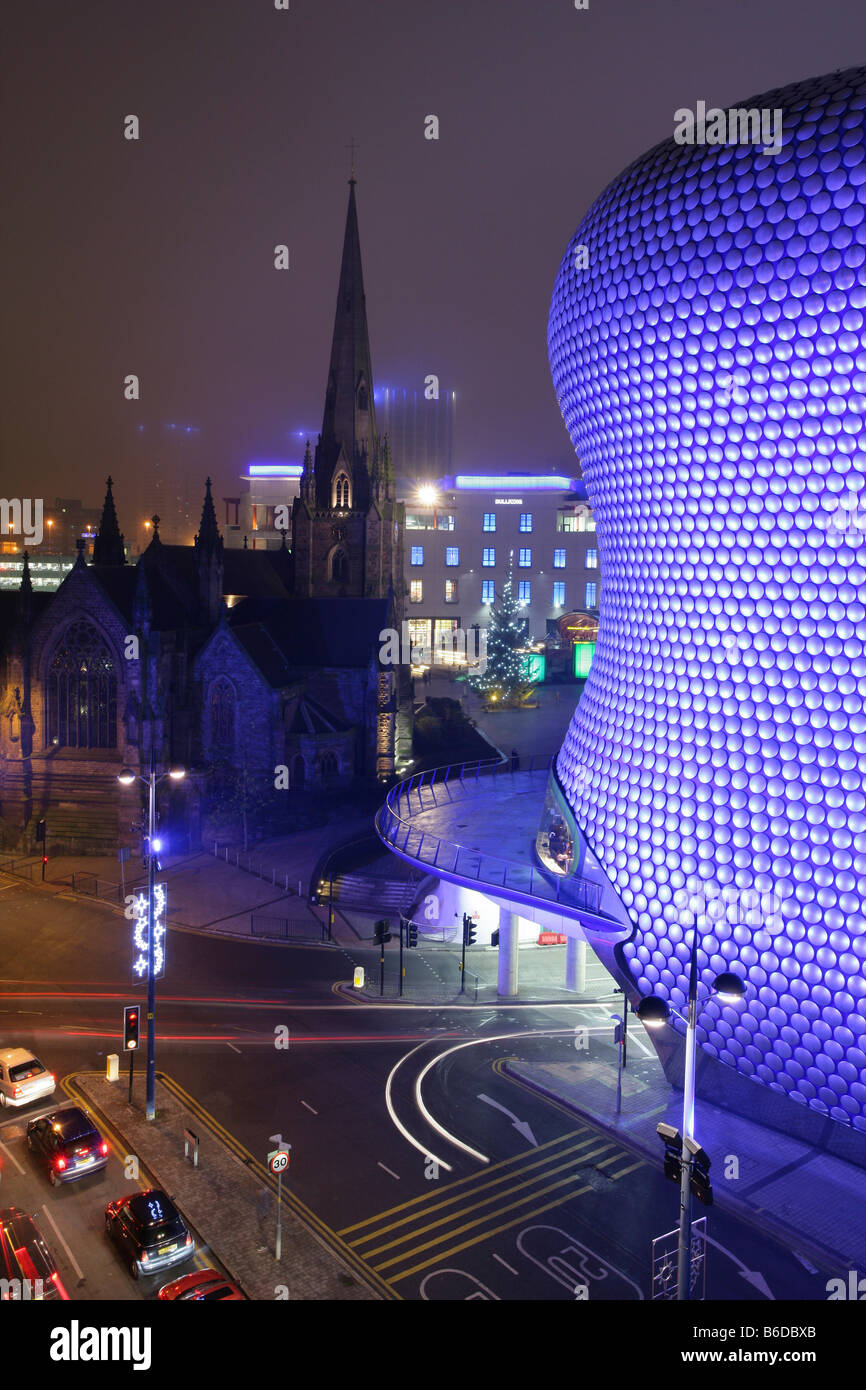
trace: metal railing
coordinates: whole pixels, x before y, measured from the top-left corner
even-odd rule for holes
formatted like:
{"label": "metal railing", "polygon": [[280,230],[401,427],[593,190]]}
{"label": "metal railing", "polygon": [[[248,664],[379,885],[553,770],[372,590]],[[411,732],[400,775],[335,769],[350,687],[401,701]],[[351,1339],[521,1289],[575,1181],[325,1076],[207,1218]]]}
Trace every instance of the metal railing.
{"label": "metal railing", "polygon": [[279,872],[274,864],[267,864],[260,857],[257,861],[254,856],[246,851],[232,850],[227,846],[220,846],[218,842],[213,841],[213,857],[223,859],[226,864],[233,864],[237,868],[269,883],[274,887],[282,887],[284,894],[302,896],[302,882],[293,878],[290,884],[288,871]]}
{"label": "metal railing", "polygon": [[376,817],[376,827],[382,841],[395,851],[436,871],[495,888],[509,890],[560,906],[601,915],[602,885],[583,878],[558,876],[534,863],[523,864],[461,845],[413,825],[412,816],[496,786],[509,777],[544,774],[545,782],[557,754],[532,757],[527,764],[515,758],[470,761],[428,770],[405,779],[390,790]]}
{"label": "metal railing", "polygon": [[321,923],[314,920],[299,918],[290,918],[258,913],[252,913],[250,917],[250,930],[252,936],[280,940],[322,943],[330,940],[327,921]]}

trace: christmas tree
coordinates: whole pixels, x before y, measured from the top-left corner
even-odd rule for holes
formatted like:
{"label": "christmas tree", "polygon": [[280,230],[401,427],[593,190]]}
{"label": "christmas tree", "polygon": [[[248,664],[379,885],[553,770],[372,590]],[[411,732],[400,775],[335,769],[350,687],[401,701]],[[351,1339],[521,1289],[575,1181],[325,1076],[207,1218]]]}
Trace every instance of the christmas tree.
{"label": "christmas tree", "polygon": [[[520,653],[526,642],[526,620],[521,615],[521,608],[514,592],[512,567],[514,558],[511,553],[507,576],[500,601],[492,606],[486,634],[486,668],[467,677],[471,687],[487,698],[498,703],[519,701],[529,687],[523,672],[525,657]],[[484,667],[484,645],[480,650],[479,666]]]}

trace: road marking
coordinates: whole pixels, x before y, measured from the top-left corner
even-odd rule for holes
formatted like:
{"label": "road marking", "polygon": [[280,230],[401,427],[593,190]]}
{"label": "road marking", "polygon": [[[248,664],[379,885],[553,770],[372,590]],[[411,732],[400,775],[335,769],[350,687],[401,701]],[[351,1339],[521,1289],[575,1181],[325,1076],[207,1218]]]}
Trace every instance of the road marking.
{"label": "road marking", "polygon": [[507,1263],[504,1259],[497,1254],[493,1252],[493,1259],[497,1260],[502,1265],[511,1273],[517,1277],[519,1277],[518,1272],[509,1265]]}
{"label": "road marking", "polygon": [[42,1209],[48,1219],[64,1249],[69,1260],[76,1272],[80,1282],[84,1282],[85,1276],[65,1239],[59,1229],[46,1203]]}
{"label": "road marking", "polygon": [[635,1043],[641,1051],[648,1057],[655,1058],[656,1054],[654,1050],[645,1043],[645,1042],[636,1032],[632,1031],[628,1037],[628,1043]]}
{"label": "road marking", "polygon": [[21,1176],[25,1176],[25,1171],[23,1167],[21,1167],[14,1155],[10,1151],[1,1141],[0,1144],[0,1149],[5,1153],[7,1157],[15,1166]]}
{"label": "road marking", "polygon": [[[456,1216],[458,1220],[491,1204],[500,1202],[502,1195],[510,1195],[552,1177],[566,1170],[573,1170],[575,1163],[569,1158],[562,1163],[541,1174],[517,1184],[506,1194],[492,1193],[470,1206],[428,1224],[395,1239],[365,1252],[365,1258],[369,1259],[407,1241],[446,1225]],[[380,1271],[424,1251],[441,1242],[484,1223],[490,1218],[490,1212],[445,1232],[424,1243],[375,1266]],[[497,1207],[497,1211],[504,1214],[571,1183],[581,1180],[578,1173],[571,1171],[556,1181],[538,1190],[530,1192],[505,1206]],[[598,1148],[582,1156],[581,1163],[597,1157],[610,1147],[611,1143],[602,1143]]]}
{"label": "road marking", "polygon": [[232,1043],[227,1041],[227,1046],[240,1055],[242,1055],[241,1050]]}
{"label": "road marking", "polygon": [[[461,1194],[456,1190],[468,1186],[477,1188],[483,1185],[485,1189],[507,1179],[511,1174],[502,1170],[511,1169],[526,1172],[546,1161],[542,1153],[587,1132],[587,1125],[582,1125],[541,1145],[537,1151],[527,1150],[495,1164],[488,1168],[455,1180],[447,1185],[446,1191],[452,1195],[426,1210],[431,1211],[459,1200]],[[386,1218],[430,1202],[430,1194],[425,1193],[341,1230],[338,1234],[345,1236]],[[578,1148],[594,1140],[590,1138],[573,1147]],[[492,1179],[493,1172],[500,1172],[500,1177]],[[372,1236],[367,1236],[352,1244],[358,1244]],[[398,1222],[385,1230],[395,1229]],[[415,1219],[411,1215],[404,1219]],[[385,1233],[381,1231],[370,1234]]]}
{"label": "road marking", "polygon": [[301,1103],[309,1111],[315,1115],[318,1115],[318,1112],[306,1102],[302,1100]]}
{"label": "road marking", "polygon": [[399,1059],[388,1075],[385,1088],[385,1103],[393,1123],[403,1137],[426,1158],[431,1159],[448,1172],[453,1171],[452,1166],[438,1156],[414,1138],[398,1118],[391,1099],[391,1091],[393,1080],[400,1066],[422,1047],[428,1044],[421,1043]]}
{"label": "road marking", "polygon": [[381,1168],[393,1178],[400,1181],[400,1177],[389,1168],[380,1161],[379,1160],[378,1165]]}

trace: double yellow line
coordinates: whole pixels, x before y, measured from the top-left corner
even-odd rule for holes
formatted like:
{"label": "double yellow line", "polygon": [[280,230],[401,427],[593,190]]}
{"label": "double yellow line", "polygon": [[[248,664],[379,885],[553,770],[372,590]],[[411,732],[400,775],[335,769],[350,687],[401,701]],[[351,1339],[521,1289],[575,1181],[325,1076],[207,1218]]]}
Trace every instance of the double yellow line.
{"label": "double yellow line", "polygon": [[590,1184],[581,1184],[581,1168],[587,1163],[597,1170],[617,1166],[608,1176],[615,1181],[642,1165],[638,1162],[622,1164],[632,1156],[594,1129],[581,1126],[546,1143],[448,1185],[441,1194],[425,1194],[340,1231],[354,1250],[362,1251],[376,1273],[395,1284],[593,1189]]}

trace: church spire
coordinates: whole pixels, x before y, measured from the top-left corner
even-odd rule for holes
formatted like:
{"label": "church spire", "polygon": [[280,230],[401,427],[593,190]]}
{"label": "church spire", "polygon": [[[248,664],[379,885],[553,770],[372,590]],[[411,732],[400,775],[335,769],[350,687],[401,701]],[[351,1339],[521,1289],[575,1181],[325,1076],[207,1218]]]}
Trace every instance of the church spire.
{"label": "church spire", "polygon": [[109,476],[107,480],[107,488],[98,533],[94,541],[93,552],[93,565],[122,565],[126,563],[123,545],[124,538],[119,529],[112,491],[113,479]]}
{"label": "church spire", "polygon": [[209,476],[206,481],[206,489],[199,532],[195,539],[194,549],[198,579],[199,598],[204,616],[209,624],[214,624],[218,620],[222,596],[223,574],[223,541],[218,529],[211,491],[211,480]]}
{"label": "church spire", "polygon": [[320,447],[317,451],[316,470],[318,487],[330,495],[333,471],[342,449],[350,468],[355,473],[353,493],[364,485],[357,466],[369,475],[378,450],[373,394],[373,384],[355,193],[356,182],[353,176],[349,181],[349,197]]}
{"label": "church spire", "polygon": [[303,469],[300,484],[300,494],[304,501],[313,503],[315,499],[315,477],[310,442],[308,438],[306,445],[303,463]]}
{"label": "church spire", "polygon": [[209,476],[206,480],[206,489],[199,532],[195,539],[196,552],[208,554],[217,551],[222,552],[222,540],[219,533],[211,491],[211,479]]}

